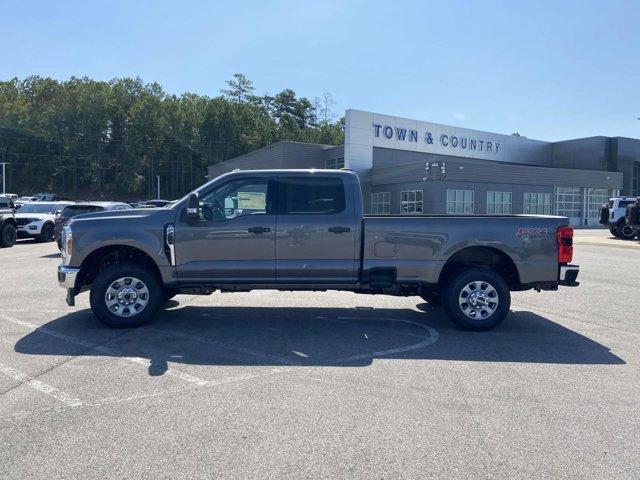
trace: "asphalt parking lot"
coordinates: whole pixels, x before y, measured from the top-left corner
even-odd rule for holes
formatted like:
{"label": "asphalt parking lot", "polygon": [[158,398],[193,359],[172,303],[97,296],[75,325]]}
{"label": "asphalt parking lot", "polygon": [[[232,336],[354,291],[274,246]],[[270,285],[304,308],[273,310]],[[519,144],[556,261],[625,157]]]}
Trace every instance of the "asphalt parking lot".
{"label": "asphalt parking lot", "polygon": [[640,461],[640,371],[639,248],[583,242],[577,233],[575,261],[581,264],[580,287],[545,293],[513,293],[512,313],[498,329],[488,333],[462,332],[448,322],[441,311],[417,299],[337,293],[284,293],[264,292],[176,297],[154,321],[136,330],[111,330],[101,325],[88,310],[88,294],[79,295],[76,308],[67,307],[56,282],[57,246],[22,241],[12,248],[0,250],[0,441],[0,477],[5,478],[461,478],[637,478]]}

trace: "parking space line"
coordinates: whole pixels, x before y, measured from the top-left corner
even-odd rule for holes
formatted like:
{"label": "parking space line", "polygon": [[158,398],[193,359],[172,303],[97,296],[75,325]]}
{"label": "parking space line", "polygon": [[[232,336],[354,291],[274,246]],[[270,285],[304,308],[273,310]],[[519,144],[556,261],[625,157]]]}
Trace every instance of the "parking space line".
{"label": "parking space line", "polygon": [[[368,321],[376,320],[389,321],[413,325],[422,328],[430,335],[427,337],[414,334],[406,334],[406,335],[424,339],[423,341],[413,344],[385,350],[376,351],[360,354],[338,359],[335,361],[345,362],[385,356],[419,349],[435,343],[439,338],[439,334],[434,328],[409,320],[376,317],[365,319]],[[333,319],[327,318],[327,320],[344,323],[347,319],[362,320],[356,317],[338,317],[338,319]],[[384,327],[373,327],[374,329],[392,331],[391,329],[384,329]]]}
{"label": "parking space line", "polygon": [[152,330],[177,336],[200,343],[205,345],[224,349],[230,351],[263,359],[272,362],[287,365],[295,366],[300,365],[300,363],[288,358],[269,354],[244,347],[230,346],[212,339],[200,336],[193,335],[167,328],[160,328],[152,326],[145,326],[143,328]]}
{"label": "parking space line", "polygon": [[110,397],[101,399],[86,406],[97,407],[107,404],[118,403],[124,403],[130,401],[161,396],[190,391],[202,387],[213,387],[227,384],[240,382],[278,374],[291,371],[291,367],[277,367],[265,372],[245,374],[231,377],[227,377],[210,381],[205,385],[189,385],[176,388],[133,394],[126,397]]}
{"label": "parking space line", "polygon": [[82,401],[56,388],[4,364],[0,362],[0,372],[12,378],[21,383],[27,385],[52,397],[72,407],[77,407],[83,405]]}
{"label": "parking space line", "polygon": [[[90,350],[94,350],[105,354],[147,367],[151,365],[151,360],[138,357],[132,357],[128,356],[123,352],[102,345],[87,341],[55,331],[43,326],[39,326],[33,323],[13,318],[0,313],[0,318],[10,322],[59,339],[82,346]],[[201,386],[206,385],[208,381],[180,371],[172,368],[168,368],[165,373],[190,383]]]}

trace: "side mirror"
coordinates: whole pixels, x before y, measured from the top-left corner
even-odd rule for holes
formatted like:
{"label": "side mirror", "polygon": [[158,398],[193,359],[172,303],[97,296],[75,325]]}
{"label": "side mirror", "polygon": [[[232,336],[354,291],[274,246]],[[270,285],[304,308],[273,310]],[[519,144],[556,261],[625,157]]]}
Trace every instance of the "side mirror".
{"label": "side mirror", "polygon": [[197,193],[191,193],[188,198],[188,202],[185,216],[187,220],[194,221],[200,220],[199,205],[199,197]]}

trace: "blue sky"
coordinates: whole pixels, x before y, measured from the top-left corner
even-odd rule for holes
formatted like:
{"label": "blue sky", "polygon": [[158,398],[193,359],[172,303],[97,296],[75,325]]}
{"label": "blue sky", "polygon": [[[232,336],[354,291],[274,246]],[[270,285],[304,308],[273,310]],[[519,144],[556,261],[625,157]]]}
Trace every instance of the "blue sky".
{"label": "blue sky", "polygon": [[234,72],[244,72],[255,84],[257,93],[275,93],[287,87],[310,99],[325,91],[333,93],[336,113],[352,108],[508,134],[516,131],[533,139],[556,140],[595,135],[640,137],[640,1],[431,2],[395,1],[240,2],[186,1],[32,2],[0,0],[1,36],[0,79],[35,74],[63,79],[73,75],[107,80],[117,76],[140,76],[146,81],[158,81],[171,93],[193,92],[215,96]]}

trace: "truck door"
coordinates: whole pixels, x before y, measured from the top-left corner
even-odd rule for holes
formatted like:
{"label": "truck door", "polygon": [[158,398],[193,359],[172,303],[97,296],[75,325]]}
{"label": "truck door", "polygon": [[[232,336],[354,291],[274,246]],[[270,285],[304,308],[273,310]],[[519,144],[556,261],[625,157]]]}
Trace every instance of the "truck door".
{"label": "truck door", "polygon": [[339,175],[314,174],[302,176],[294,174],[281,174],[278,181],[278,214],[276,222],[276,283],[355,283],[356,234],[355,221],[355,211],[352,200],[346,195],[345,183]]}
{"label": "truck door", "polygon": [[271,213],[271,199],[274,181],[266,177],[239,177],[217,186],[210,191],[202,194],[200,198],[200,221],[187,221],[183,218],[176,222],[175,234],[176,238],[176,265],[178,277],[181,282],[205,283],[275,283],[275,226],[276,216]]}

